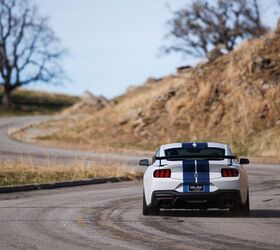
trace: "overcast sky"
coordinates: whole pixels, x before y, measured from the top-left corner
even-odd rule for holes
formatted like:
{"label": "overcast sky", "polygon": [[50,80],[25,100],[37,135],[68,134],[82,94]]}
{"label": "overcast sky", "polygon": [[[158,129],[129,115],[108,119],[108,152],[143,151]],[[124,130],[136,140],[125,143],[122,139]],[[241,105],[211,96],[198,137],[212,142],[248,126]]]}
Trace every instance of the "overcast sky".
{"label": "overcast sky", "polygon": [[[189,1],[182,0],[87,0],[34,0],[42,14],[50,17],[50,24],[61,41],[62,45],[69,50],[69,54],[63,61],[63,65],[68,76],[72,79],[72,83],[65,83],[60,86],[41,85],[29,87],[32,88],[78,95],[88,90],[97,95],[103,95],[110,98],[122,94],[128,86],[141,84],[149,77],[158,77],[174,73],[178,66],[195,63],[198,59],[190,58],[184,58],[180,55],[170,55],[160,56],[159,48],[165,43],[164,36],[166,32],[166,21],[172,17],[167,5],[173,10],[177,10]],[[275,27],[276,17],[273,8],[269,8],[269,1],[261,0],[267,10],[264,16],[267,24]]]}

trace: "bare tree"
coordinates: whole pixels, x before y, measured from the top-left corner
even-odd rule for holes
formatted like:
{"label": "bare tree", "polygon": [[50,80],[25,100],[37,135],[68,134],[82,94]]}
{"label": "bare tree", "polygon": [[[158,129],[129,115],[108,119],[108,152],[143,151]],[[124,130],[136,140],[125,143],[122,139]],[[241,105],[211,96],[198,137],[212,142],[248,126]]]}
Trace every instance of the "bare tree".
{"label": "bare tree", "polygon": [[242,39],[250,37],[258,37],[264,33],[267,28],[261,23],[260,6],[257,0],[220,0],[214,1],[200,0],[192,1],[192,4],[174,13],[174,18],[168,22],[170,29],[169,37],[173,38],[173,44],[166,48],[166,52],[180,52],[184,54],[190,54],[197,57],[207,56],[209,59],[209,51],[222,48],[226,51],[231,51],[238,42]]}
{"label": "bare tree", "polygon": [[59,60],[65,51],[60,48],[59,40],[55,35],[52,29],[48,26],[48,18],[39,16],[36,6],[31,6],[27,0],[0,0],[0,85],[2,85],[4,90],[2,103],[6,105],[11,105],[11,100],[10,95],[12,91],[21,86],[37,82],[54,83],[63,77],[63,70],[59,64]]}

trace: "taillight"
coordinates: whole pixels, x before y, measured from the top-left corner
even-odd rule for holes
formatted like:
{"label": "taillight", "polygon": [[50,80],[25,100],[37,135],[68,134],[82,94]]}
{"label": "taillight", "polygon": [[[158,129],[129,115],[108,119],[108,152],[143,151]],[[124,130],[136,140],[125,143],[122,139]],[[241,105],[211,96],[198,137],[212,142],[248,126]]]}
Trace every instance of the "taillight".
{"label": "taillight", "polygon": [[169,178],[171,175],[171,170],[169,169],[158,169],[160,170],[155,170],[153,174],[154,177],[157,178]]}
{"label": "taillight", "polygon": [[239,174],[238,170],[236,169],[227,168],[223,168],[221,171],[222,178],[223,177],[237,177]]}

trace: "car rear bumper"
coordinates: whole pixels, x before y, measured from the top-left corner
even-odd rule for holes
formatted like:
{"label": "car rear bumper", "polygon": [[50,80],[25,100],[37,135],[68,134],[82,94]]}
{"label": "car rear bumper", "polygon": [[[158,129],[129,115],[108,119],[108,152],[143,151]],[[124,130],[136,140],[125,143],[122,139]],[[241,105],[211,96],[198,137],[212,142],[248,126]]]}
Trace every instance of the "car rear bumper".
{"label": "car rear bumper", "polygon": [[183,193],[175,191],[169,190],[162,190],[158,191],[154,191],[152,195],[152,201],[151,206],[156,206],[162,208],[168,208],[166,209],[177,208],[191,209],[198,208],[230,208],[241,204],[241,196],[239,190],[220,190],[213,192],[205,193],[207,192],[187,192]]}

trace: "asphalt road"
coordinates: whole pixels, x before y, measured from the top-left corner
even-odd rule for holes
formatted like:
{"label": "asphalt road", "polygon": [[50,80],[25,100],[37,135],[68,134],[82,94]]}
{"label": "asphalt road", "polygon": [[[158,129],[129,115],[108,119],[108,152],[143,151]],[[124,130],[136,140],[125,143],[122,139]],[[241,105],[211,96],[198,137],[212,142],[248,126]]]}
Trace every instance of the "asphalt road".
{"label": "asphalt road", "polygon": [[142,182],[128,182],[44,191],[8,194],[0,194],[0,249],[149,249],[280,249],[280,192],[279,165],[248,165],[248,171],[250,182],[251,208],[251,216],[247,218],[230,217],[226,211],[208,211],[204,212],[196,211],[191,212],[178,211],[174,212],[162,211],[160,216],[153,216],[145,217],[141,215],[142,197]]}
{"label": "asphalt road", "polygon": [[206,211],[161,211],[161,215],[145,217],[141,215],[142,201],[142,182],[127,182],[111,184],[105,184],[72,188],[5,194],[0,194],[0,249],[149,249],[280,249],[280,165],[256,165],[250,164],[247,168],[250,185],[251,216],[247,218],[229,217],[227,211],[210,210]]}

